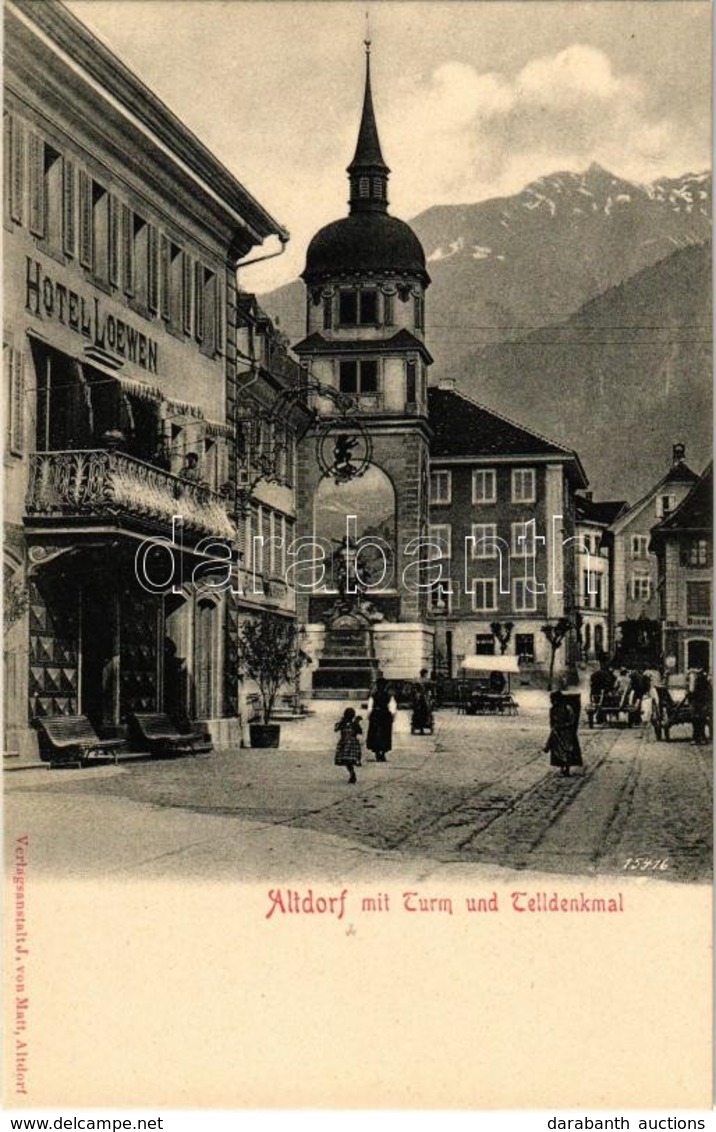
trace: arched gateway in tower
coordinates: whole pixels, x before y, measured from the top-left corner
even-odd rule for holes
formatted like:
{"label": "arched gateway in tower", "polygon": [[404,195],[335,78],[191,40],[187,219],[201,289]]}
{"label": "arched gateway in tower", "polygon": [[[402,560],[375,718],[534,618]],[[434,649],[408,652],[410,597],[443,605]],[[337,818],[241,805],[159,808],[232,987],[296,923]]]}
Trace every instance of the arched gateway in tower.
{"label": "arched gateway in tower", "polygon": [[[326,574],[320,589],[298,595],[299,616],[308,627],[308,649],[320,662],[313,669],[314,690],[322,694],[364,693],[366,680],[350,662],[361,650],[361,638],[370,643],[373,674],[379,667],[389,679],[410,679],[432,664],[432,630],[426,620],[427,594],[418,589],[418,539],[426,537],[428,517],[428,457],[430,432],[427,417],[427,369],[432,360],[424,340],[424,300],[429,281],[422,244],[408,225],[388,213],[388,182],[390,170],[383,159],[372,101],[370,70],[370,42],[366,42],[365,92],[356,151],[347,171],[350,185],[349,214],[319,230],[309,245],[303,277],[306,285],[307,336],[294,347],[308,373],[308,388],[327,387],[350,400],[350,410],[344,415],[340,397],[310,393],[318,416],[315,427],[305,437],[299,449],[298,532],[313,535],[326,554]],[[350,540],[370,537],[385,549],[388,569],[384,578],[380,551],[360,543],[348,542],[349,572],[354,561],[370,592],[347,593],[340,539],[347,534]],[[348,472],[340,448],[341,440],[348,448]]]}

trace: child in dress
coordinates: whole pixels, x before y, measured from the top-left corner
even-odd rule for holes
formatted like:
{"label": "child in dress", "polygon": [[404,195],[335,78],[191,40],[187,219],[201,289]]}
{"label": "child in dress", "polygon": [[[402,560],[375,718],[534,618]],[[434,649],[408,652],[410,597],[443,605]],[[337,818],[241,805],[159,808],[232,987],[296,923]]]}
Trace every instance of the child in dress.
{"label": "child in dress", "polygon": [[358,736],[362,735],[361,722],[354,709],[349,707],[345,709],[343,716],[335,725],[334,730],[340,734],[336,748],[334,764],[347,767],[349,774],[348,782],[352,784],[356,783],[355,767],[361,765],[362,759],[361,745]]}

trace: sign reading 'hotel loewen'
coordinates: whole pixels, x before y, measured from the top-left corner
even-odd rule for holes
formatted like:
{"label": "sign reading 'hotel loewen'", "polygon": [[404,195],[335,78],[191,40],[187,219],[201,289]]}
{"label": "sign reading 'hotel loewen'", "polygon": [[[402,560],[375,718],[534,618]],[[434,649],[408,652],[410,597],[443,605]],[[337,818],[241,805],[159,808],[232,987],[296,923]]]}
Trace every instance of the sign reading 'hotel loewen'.
{"label": "sign reading 'hotel loewen'", "polygon": [[34,261],[28,256],[26,260],[26,309],[32,314],[42,318],[55,319],[92,343],[100,349],[109,351],[121,358],[128,360],[155,375],[158,369],[158,345],[156,341],[121,319],[103,310],[98,296],[88,299],[43,272],[39,261]]}

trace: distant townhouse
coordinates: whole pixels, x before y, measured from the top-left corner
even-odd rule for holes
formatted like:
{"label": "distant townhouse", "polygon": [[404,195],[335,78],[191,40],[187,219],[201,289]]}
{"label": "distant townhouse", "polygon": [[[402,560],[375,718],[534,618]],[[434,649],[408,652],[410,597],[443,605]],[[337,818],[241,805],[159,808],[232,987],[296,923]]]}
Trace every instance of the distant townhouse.
{"label": "distant townhouse", "polygon": [[[500,653],[500,647],[490,625],[512,623],[506,652],[519,657],[525,677],[540,680],[549,663],[549,645],[541,627],[567,615],[574,622],[576,581],[575,492],[588,484],[577,454],[489,410],[458,391],[449,381],[428,390],[429,422],[433,433],[430,451],[429,535],[442,554],[445,584],[432,590],[431,601],[436,633],[436,670],[454,676],[466,655]],[[576,635],[572,632],[557,659],[558,667],[573,667],[577,654]]]}
{"label": "distant townhouse", "polygon": [[611,538],[606,533],[611,524],[629,507],[625,501],[594,501],[590,491],[575,496],[576,573],[577,595],[576,608],[581,616],[581,644],[582,660],[588,664],[598,663],[611,649],[613,644],[609,632],[610,573],[613,546]]}
{"label": "distant townhouse", "polygon": [[236,271],[239,260],[272,234],[285,239],[286,232],[180,121],[61,4],[10,0],[5,7],[4,359],[6,388],[5,483],[5,579],[14,614],[6,638],[6,747],[31,756],[37,745],[33,724],[41,717],[85,714],[102,734],[122,735],[130,712],[162,711],[206,723],[221,742],[236,734],[238,694],[235,658],[236,614],[222,594],[194,584],[195,572],[207,566],[208,542],[236,545],[234,430],[236,407]]}
{"label": "distant townhouse", "polygon": [[659,614],[662,625],[662,647],[667,670],[681,674],[692,668],[712,669],[713,629],[712,610],[713,556],[713,464],[709,465],[680,505],[651,530],[650,549],[657,561]]}
{"label": "distant townhouse", "polygon": [[[295,591],[286,582],[290,548],[296,536],[297,439],[306,429],[309,420],[301,390],[303,372],[296,360],[289,355],[287,342],[251,293],[238,293],[237,341],[236,512],[239,518],[239,591],[235,603],[241,620],[263,611],[277,617],[296,619]],[[246,697],[257,690],[247,685],[241,687],[241,716],[244,721],[252,714]]]}
{"label": "distant townhouse", "polygon": [[619,515],[608,529],[613,543],[610,606],[610,638],[614,643],[617,625],[626,620],[645,619],[656,621],[659,616],[658,580],[656,558],[649,550],[652,527],[667,517],[678,507],[699,477],[685,462],[685,445],[678,443],[673,445],[671,466],[659,482],[638,501]]}

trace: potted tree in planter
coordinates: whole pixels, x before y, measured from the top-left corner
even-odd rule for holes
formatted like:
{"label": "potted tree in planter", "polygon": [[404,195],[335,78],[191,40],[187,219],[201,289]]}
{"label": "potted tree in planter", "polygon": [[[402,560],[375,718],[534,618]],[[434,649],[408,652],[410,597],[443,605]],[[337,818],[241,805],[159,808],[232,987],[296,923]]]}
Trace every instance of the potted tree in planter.
{"label": "potted tree in planter", "polygon": [[262,722],[249,724],[251,747],[278,747],[280,738],[280,725],[271,723],[271,717],[277,695],[282,685],[295,683],[302,668],[311,660],[301,647],[301,632],[294,621],[276,616],[266,612],[262,612],[245,624],[239,636],[239,654],[243,672],[257,683],[261,701]]}

